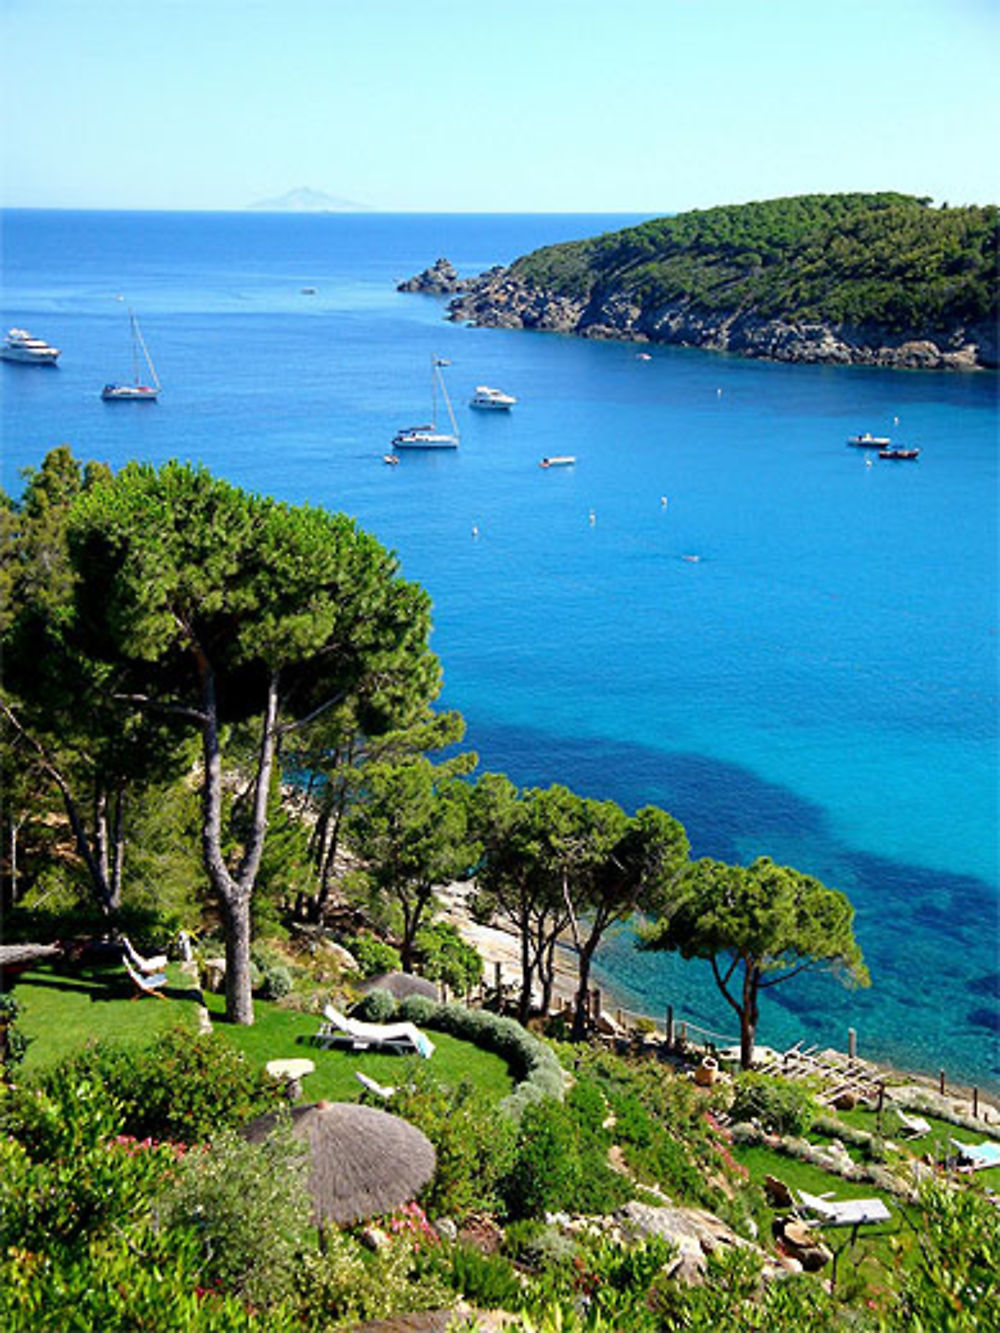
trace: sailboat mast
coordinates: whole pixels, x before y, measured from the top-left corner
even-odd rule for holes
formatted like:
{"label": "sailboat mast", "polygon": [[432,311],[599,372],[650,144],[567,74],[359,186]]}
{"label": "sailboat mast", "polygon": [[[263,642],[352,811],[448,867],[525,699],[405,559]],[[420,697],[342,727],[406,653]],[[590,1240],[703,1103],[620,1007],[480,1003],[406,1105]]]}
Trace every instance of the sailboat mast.
{"label": "sailboat mast", "polygon": [[136,343],[141,349],[151,376],[154,387],[159,390],[160,386],[154,365],[135,317],[131,315],[133,334],[133,349],[136,366],[136,383],[138,383],[138,356],[136,348]]}

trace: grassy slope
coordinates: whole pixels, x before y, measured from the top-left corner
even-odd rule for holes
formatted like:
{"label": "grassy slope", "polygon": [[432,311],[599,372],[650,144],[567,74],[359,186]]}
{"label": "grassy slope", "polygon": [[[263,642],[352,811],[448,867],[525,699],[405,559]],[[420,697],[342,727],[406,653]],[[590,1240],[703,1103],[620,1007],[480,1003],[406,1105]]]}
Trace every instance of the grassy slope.
{"label": "grassy slope", "polygon": [[885,194],[814,195],[694,211],[584,241],[544,248],[520,259],[512,266],[515,276],[548,291],[581,298],[623,291],[649,310],[685,298],[704,310],[753,310],[758,316],[876,324],[897,330],[993,320],[997,314],[998,210],[995,206],[933,209],[909,195]]}
{"label": "grassy slope", "polygon": [[[94,1039],[141,1044],[172,1023],[185,1022],[195,1031],[198,998],[186,985],[178,966],[170,965],[165,1000],[147,997],[132,1001],[133,987],[120,967],[83,967],[70,973],[43,967],[24,974],[14,993],[24,1010],[19,1027],[30,1040],[24,1067],[26,1073],[52,1065]],[[319,1017],[256,1000],[253,1027],[232,1026],[221,1020],[224,1007],[222,996],[206,996],[215,1031],[261,1066],[271,1059],[301,1057],[313,1059],[317,1070],[303,1081],[304,1100],[329,1099],[356,1100],[362,1089],[353,1074],[358,1069],[385,1085],[406,1081],[412,1061],[397,1055],[316,1048],[309,1041],[319,1026]],[[513,1080],[505,1060],[448,1035],[435,1033],[430,1068],[441,1083],[456,1085],[464,1079],[498,1100],[512,1091]]]}

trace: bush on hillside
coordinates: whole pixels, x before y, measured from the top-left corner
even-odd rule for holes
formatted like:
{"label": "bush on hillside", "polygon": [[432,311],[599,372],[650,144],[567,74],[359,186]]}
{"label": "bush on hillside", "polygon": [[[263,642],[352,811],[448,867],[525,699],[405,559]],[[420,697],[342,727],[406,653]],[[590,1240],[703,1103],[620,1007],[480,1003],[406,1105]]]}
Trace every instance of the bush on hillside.
{"label": "bush on hillside", "polygon": [[39,1084],[71,1114],[78,1085],[85,1081],[100,1087],[121,1109],[124,1131],[139,1139],[170,1140],[188,1144],[205,1141],[224,1127],[241,1125],[259,1113],[282,1103],[279,1084],[214,1033],[197,1034],[180,1024],[161,1033],[145,1046],[127,1046],[106,1041],[93,1044],[40,1076]]}
{"label": "bush on hillside", "polygon": [[802,1135],[808,1130],[816,1116],[818,1109],[809,1089],[802,1083],[748,1071],[737,1077],[730,1115],[735,1122],[750,1122],[758,1124],[764,1130],[781,1135]]}
{"label": "bush on hillside", "polygon": [[401,962],[399,951],[393,946],[370,934],[361,934],[344,941],[344,945],[356,960],[363,978],[368,978],[400,970]]}

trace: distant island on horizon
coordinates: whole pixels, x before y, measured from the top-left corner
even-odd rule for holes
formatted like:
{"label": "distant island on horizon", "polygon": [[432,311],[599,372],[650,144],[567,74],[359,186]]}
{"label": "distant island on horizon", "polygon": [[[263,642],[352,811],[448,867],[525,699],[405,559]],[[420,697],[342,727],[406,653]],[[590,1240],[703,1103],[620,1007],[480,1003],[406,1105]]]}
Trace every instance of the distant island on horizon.
{"label": "distant island on horizon", "polygon": [[[932,207],[929,199],[887,192],[800,196],[679,213],[584,240],[548,246],[462,283],[449,307],[449,318],[481,327],[523,328],[576,334],[583,337],[681,345],[791,362],[875,365],[911,369],[997,368],[998,293],[996,281],[1000,215],[996,206]],[[406,289],[420,291],[427,272]]]}
{"label": "distant island on horizon", "polygon": [[364,212],[371,211],[368,205],[306,187],[297,187],[278,197],[262,200],[248,205],[248,209],[254,211],[293,212]]}

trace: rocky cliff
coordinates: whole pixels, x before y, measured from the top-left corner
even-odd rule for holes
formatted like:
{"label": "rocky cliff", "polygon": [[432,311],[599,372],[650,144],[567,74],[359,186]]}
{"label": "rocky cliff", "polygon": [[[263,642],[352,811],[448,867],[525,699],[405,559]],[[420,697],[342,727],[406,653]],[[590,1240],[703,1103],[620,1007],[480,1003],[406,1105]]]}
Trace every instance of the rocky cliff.
{"label": "rocky cliff", "polygon": [[495,269],[465,283],[465,290],[449,303],[449,318],[482,327],[523,328],[569,333],[593,339],[615,339],[696,347],[787,362],[869,365],[911,369],[973,369],[998,366],[997,325],[992,322],[892,331],[874,324],[845,324],[801,322],[761,316],[750,309],[705,309],[686,297],[645,306],[629,292],[610,285],[595,289],[586,297],[565,296],[524,281],[508,269]]}

